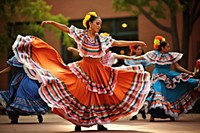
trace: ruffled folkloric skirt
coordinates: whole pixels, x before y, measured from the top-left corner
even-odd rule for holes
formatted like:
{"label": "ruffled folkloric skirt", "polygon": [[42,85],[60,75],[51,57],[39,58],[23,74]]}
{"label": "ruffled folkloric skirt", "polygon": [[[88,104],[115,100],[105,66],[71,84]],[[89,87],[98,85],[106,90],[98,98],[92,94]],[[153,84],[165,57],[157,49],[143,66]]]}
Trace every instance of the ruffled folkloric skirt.
{"label": "ruffled folkloric skirt", "polygon": [[53,112],[73,123],[77,125],[88,127],[97,124],[103,124],[112,122],[124,116],[132,114],[137,114],[143,104],[150,89],[150,74],[142,70],[134,70],[114,69],[114,68],[102,65],[98,60],[90,58],[83,58],[83,60],[67,64],[64,63],[58,53],[48,44],[38,38],[31,36],[24,37],[19,35],[16,40],[13,46],[13,50],[18,60],[24,64],[24,68],[30,78],[38,80],[41,84],[39,91],[39,93],[43,100],[51,107]]}
{"label": "ruffled folkloric skirt", "polygon": [[167,118],[171,117],[178,118],[179,115],[183,113],[187,113],[193,107],[195,103],[200,97],[200,92],[196,90],[200,89],[200,81],[197,79],[191,78],[191,76],[185,73],[180,73],[173,71],[167,70],[164,72],[156,73],[152,75],[152,81],[151,79],[152,85],[152,91],[153,93],[146,99],[149,103],[149,107],[148,111],[153,117],[158,118]]}
{"label": "ruffled folkloric skirt", "polygon": [[9,115],[11,114],[16,115],[35,115],[44,114],[50,111],[50,107],[43,101],[38,93],[38,92],[40,85],[38,82],[38,81],[30,79],[23,71],[22,73],[18,73],[18,75],[23,75],[14,77],[11,83],[8,91],[0,91],[0,100],[1,104],[5,107],[8,114]]}

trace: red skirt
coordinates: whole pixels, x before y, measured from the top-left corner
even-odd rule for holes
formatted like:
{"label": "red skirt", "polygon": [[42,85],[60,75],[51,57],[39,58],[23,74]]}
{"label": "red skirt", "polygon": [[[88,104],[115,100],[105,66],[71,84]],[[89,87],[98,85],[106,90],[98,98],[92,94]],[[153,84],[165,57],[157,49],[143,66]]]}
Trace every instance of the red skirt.
{"label": "red skirt", "polygon": [[143,104],[150,89],[150,74],[142,70],[131,70],[117,69],[102,65],[99,60],[90,58],[84,58],[80,61],[70,63],[66,65],[61,58],[57,51],[45,42],[38,38],[31,36],[24,37],[19,35],[14,43],[13,48],[15,55],[20,62],[24,64],[24,68],[29,77],[33,79],[37,79],[41,84],[39,91],[39,93],[43,100],[52,108],[52,112],[55,113],[73,123],[77,125],[88,127],[93,125],[110,123],[124,116],[132,114],[133,115],[137,114]]}

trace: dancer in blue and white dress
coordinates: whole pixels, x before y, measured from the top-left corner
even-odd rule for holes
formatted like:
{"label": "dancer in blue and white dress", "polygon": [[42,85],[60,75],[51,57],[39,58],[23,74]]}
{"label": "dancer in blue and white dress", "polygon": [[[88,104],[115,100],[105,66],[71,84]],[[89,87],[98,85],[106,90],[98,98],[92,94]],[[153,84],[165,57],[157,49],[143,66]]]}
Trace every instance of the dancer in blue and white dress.
{"label": "dancer in blue and white dress", "polygon": [[12,71],[10,70],[14,70],[11,80],[10,84],[9,89],[8,91],[0,91],[0,102],[6,109],[6,111],[10,119],[11,119],[11,123],[14,124],[18,123],[18,119],[20,115],[26,115],[24,116],[31,115],[37,115],[39,123],[43,122],[42,114],[44,114],[50,111],[50,107],[48,107],[46,103],[43,101],[39,95],[38,90],[40,86],[40,84],[37,80],[33,80],[28,77],[23,68],[23,64],[22,64],[17,60],[15,56],[12,57],[6,62],[10,65],[4,69],[0,72],[0,74],[3,74]]}
{"label": "dancer in blue and white dress", "polygon": [[[200,93],[198,90],[200,87],[200,80],[192,78],[195,74],[195,72],[192,72],[187,70],[180,66],[177,62],[178,61],[182,58],[183,54],[176,52],[169,52],[170,48],[169,44],[163,36],[156,36],[154,40],[154,48],[155,50],[147,52],[147,53],[142,56],[137,57],[133,58],[137,60],[140,59],[145,59],[153,64],[154,64],[154,69],[152,73],[152,77],[151,79],[153,94],[147,98],[146,103],[148,111],[151,115],[150,121],[154,121],[154,118],[170,118],[172,122],[173,121],[178,118],[180,114],[188,112],[199,98],[200,98]],[[170,70],[170,65],[174,65],[180,72],[178,72]]]}
{"label": "dancer in blue and white dress", "polygon": [[151,63],[144,59],[139,60],[135,60],[132,58],[139,56],[144,55],[145,54],[143,48],[139,45],[136,45],[128,47],[130,48],[130,56],[131,56],[133,57],[130,59],[125,59],[124,61],[125,65],[131,66],[140,64],[145,68],[146,68],[152,65],[151,64]]}

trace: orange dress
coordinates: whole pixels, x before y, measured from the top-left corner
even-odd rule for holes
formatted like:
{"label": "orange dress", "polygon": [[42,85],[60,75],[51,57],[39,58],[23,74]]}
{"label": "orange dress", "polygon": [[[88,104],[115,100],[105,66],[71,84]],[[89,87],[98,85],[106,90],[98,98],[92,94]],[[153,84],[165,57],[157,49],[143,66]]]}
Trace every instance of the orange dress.
{"label": "orange dress", "polygon": [[29,77],[33,79],[37,79],[41,84],[39,91],[39,93],[43,100],[52,108],[52,112],[55,113],[74,124],[87,127],[98,124],[104,124],[112,122],[124,116],[132,114],[137,114],[139,110],[142,106],[150,89],[150,74],[142,70],[132,70],[116,69],[102,64],[99,57],[102,57],[105,53],[105,49],[111,45],[113,41],[113,38],[100,37],[102,44],[102,50],[98,50],[100,46],[96,43],[93,44],[88,42],[87,37],[83,36],[86,31],[78,29],[72,26],[70,29],[70,36],[74,38],[83,57],[81,61],[65,64],[55,49],[37,37],[29,36],[24,37],[19,35],[18,36],[13,46],[13,50],[18,60],[24,64],[24,68]]}

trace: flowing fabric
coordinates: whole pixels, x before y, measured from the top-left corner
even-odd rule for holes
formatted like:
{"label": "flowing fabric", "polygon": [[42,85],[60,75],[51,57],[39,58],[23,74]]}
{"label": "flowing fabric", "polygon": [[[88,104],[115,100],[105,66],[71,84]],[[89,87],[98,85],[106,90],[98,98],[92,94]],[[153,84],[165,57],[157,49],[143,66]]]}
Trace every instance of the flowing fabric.
{"label": "flowing fabric", "polygon": [[[57,51],[45,42],[38,38],[37,37],[29,36],[24,37],[19,35],[16,40],[13,46],[13,50],[19,61],[23,64],[27,74],[30,78],[38,80],[41,84],[39,91],[39,93],[43,100],[52,108],[52,112],[55,113],[73,123],[77,125],[88,127],[93,125],[109,123],[132,113],[136,114],[142,106],[150,89],[150,74],[142,70],[120,70],[109,67],[102,64],[101,61],[96,58],[84,58],[80,61],[70,63],[66,65],[62,60]],[[94,52],[90,56],[97,57]],[[83,45],[85,50],[87,45]],[[91,50],[88,52],[93,52],[96,50]],[[83,48],[80,44],[79,49]]]}
{"label": "flowing fabric", "polygon": [[8,91],[0,91],[0,101],[5,108],[8,113],[9,116],[9,114],[22,115],[35,115],[44,114],[50,111],[50,109],[47,105],[41,98],[39,95],[38,90],[40,86],[39,82],[35,80],[29,78],[23,69],[23,64],[22,64],[16,60],[15,56],[13,57],[7,61],[8,64],[14,67],[15,67],[15,72],[12,77],[9,89]]}
{"label": "flowing fabric", "polygon": [[149,102],[149,107],[148,112],[155,118],[167,118],[172,117],[177,118],[180,114],[188,112],[188,110],[192,109],[192,108],[195,103],[200,97],[200,92],[195,90],[197,90],[200,88],[200,83],[199,79],[190,78],[192,77],[186,73],[181,73],[170,70],[170,65],[177,61],[181,59],[182,55],[181,53],[173,52],[165,53],[163,54],[158,51],[151,51],[145,54],[145,59],[154,64],[154,69],[152,73],[151,84],[152,82],[152,95],[147,98],[148,104]]}

